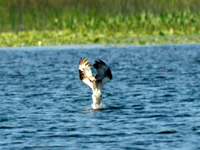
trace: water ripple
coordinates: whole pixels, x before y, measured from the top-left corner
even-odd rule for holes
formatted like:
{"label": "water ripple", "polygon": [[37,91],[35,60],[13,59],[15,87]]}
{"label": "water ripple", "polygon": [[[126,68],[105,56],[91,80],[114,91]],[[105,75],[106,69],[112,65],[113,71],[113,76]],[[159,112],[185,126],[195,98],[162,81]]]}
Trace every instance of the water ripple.
{"label": "water ripple", "polygon": [[[199,54],[200,45],[186,45],[119,47],[98,47],[93,50],[90,48],[76,48],[52,47],[50,51],[48,47],[33,47],[31,51],[30,48],[4,49],[0,49],[0,65],[1,69],[0,76],[0,132],[0,149],[39,149],[43,150],[50,149],[70,149],[74,150],[79,149],[136,149],[140,150],[159,149],[198,149],[200,138],[199,107],[200,67],[199,63],[200,53]],[[78,72],[77,68],[80,57],[85,57],[92,62],[97,58],[103,59],[111,68],[113,75],[113,80],[105,85],[103,89],[103,100],[104,108],[100,110],[95,110],[91,109],[91,89],[79,80]]]}

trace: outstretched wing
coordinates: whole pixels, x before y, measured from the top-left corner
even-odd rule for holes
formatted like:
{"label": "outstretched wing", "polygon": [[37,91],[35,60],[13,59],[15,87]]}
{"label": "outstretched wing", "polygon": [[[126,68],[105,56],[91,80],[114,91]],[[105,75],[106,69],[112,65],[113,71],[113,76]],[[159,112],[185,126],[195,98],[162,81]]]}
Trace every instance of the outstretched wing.
{"label": "outstretched wing", "polygon": [[101,80],[102,78],[102,85],[103,85],[112,79],[112,74],[110,68],[101,60],[97,60],[93,65],[94,67],[97,71],[97,75],[94,77],[98,80]]}
{"label": "outstretched wing", "polygon": [[79,62],[79,74],[80,80],[81,80],[86,84],[92,89],[93,89],[93,81],[96,81],[95,77],[92,75],[91,67],[91,63],[89,62],[88,61],[86,58],[81,58]]}

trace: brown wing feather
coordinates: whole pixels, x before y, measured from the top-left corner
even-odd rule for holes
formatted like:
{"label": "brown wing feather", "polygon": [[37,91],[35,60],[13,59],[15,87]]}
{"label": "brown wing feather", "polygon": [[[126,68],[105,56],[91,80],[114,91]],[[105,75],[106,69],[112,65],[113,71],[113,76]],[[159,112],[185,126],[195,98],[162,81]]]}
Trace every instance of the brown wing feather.
{"label": "brown wing feather", "polygon": [[102,80],[102,84],[104,85],[106,83],[110,80],[112,79],[112,74],[110,69],[106,64],[106,63],[101,60],[97,60],[93,65],[97,71],[97,75],[94,77],[98,80]]}
{"label": "brown wing feather", "polygon": [[92,74],[91,67],[91,63],[89,62],[88,61],[86,58],[81,58],[79,62],[79,74],[80,80],[81,80],[91,88],[93,89],[93,82],[96,81],[96,80]]}

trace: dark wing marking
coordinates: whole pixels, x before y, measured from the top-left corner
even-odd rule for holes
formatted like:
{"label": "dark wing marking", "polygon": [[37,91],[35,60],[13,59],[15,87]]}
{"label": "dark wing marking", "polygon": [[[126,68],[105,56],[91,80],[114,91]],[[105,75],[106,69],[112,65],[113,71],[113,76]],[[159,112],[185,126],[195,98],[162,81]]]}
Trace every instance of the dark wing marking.
{"label": "dark wing marking", "polygon": [[103,85],[112,79],[112,74],[110,69],[102,60],[98,60],[94,62],[96,63],[93,64],[94,68],[96,68],[97,72],[97,75],[94,77],[98,80],[101,80],[102,78],[102,85]]}
{"label": "dark wing marking", "polygon": [[91,88],[93,89],[93,82],[97,80],[95,78],[92,74],[91,67],[91,63],[89,62],[88,61],[86,58],[81,58],[79,62],[79,74],[80,80],[81,80]]}

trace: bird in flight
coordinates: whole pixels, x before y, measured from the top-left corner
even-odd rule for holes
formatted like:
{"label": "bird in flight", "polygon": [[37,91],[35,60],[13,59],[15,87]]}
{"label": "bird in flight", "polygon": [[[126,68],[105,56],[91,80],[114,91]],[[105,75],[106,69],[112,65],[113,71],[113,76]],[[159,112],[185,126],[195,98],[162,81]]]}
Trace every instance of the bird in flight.
{"label": "bird in flight", "polygon": [[101,109],[102,107],[101,94],[102,96],[102,89],[103,85],[112,79],[112,74],[110,68],[101,60],[96,60],[94,64],[93,65],[97,72],[96,76],[95,77],[92,75],[91,64],[86,58],[81,58],[79,62],[79,74],[80,80],[81,80],[91,88],[93,92],[92,99],[93,99],[93,103],[92,105],[93,109]]}

